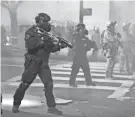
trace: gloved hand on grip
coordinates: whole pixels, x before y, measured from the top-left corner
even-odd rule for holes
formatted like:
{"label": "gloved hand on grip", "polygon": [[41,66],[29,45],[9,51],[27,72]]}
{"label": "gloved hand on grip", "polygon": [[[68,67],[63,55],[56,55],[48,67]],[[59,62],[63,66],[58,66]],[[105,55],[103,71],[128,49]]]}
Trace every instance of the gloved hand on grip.
{"label": "gloved hand on grip", "polygon": [[56,45],[59,43],[59,39],[55,37],[53,37],[53,44]]}
{"label": "gloved hand on grip", "polygon": [[62,48],[66,48],[67,46],[67,45],[63,43],[59,43],[59,47]]}

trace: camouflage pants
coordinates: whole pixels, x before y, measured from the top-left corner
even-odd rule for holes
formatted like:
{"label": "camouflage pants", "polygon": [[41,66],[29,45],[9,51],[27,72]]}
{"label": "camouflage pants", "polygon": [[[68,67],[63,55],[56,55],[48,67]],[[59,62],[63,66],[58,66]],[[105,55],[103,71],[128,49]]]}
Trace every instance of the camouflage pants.
{"label": "camouflage pants", "polygon": [[106,78],[113,78],[113,71],[116,61],[116,56],[112,56],[114,57],[107,57],[107,63],[106,74]]}

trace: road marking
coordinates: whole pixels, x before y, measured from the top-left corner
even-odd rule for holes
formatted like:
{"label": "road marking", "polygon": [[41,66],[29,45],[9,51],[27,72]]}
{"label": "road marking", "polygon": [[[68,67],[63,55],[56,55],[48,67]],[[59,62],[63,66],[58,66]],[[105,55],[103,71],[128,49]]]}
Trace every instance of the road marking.
{"label": "road marking", "polygon": [[[79,86],[75,88],[79,89],[77,88],[82,89],[94,89],[107,90],[115,90],[119,87],[105,86],[91,86],[81,85],[77,85]],[[70,87],[69,84],[62,84],[56,83],[58,84],[54,84],[54,88],[73,88],[75,87]],[[44,87],[43,83],[34,83],[29,86],[36,87]],[[20,83],[18,82],[12,82],[14,83],[9,83],[9,85],[14,86],[19,86]]]}
{"label": "road marking", "polygon": [[122,97],[119,99],[126,100],[135,100],[135,97]]}
{"label": "road marking", "polygon": [[116,91],[112,92],[114,93],[110,95],[106,98],[113,98],[118,99],[122,97],[128,92],[129,92],[130,87],[134,84],[134,81],[128,81],[124,83],[120,86],[120,87],[116,89]]}
{"label": "road marking", "polygon": [[[68,72],[58,71],[53,71],[52,69],[52,74],[54,75],[58,74],[56,75],[70,75],[72,73]],[[119,78],[123,77],[121,78],[126,78],[127,80],[127,78],[130,79],[131,79],[129,75],[115,75],[113,76]],[[105,77],[105,74],[91,73],[92,76],[97,76],[102,77],[100,76]],[[79,72],[77,75],[84,75],[84,74]]]}
{"label": "road marking", "polygon": [[[100,82],[111,83],[124,83],[129,81],[127,80],[123,80],[125,81],[121,80],[116,80],[102,79],[93,79],[92,81],[96,82]],[[21,76],[17,76],[12,78],[8,80],[6,81],[10,83],[13,82],[20,81],[21,80]],[[64,81],[69,81],[69,77],[53,77],[54,82],[55,80]],[[85,78],[76,78],[76,81],[85,81]],[[36,79],[41,79],[38,77],[36,77]]]}
{"label": "road marking", "polygon": [[[99,63],[93,64],[95,63],[89,63],[90,67],[95,67],[95,65],[98,67],[106,67],[106,64],[104,63]],[[72,65],[72,63],[62,64],[64,63],[58,63],[57,62],[58,66],[63,67],[71,67]],[[9,66],[13,67],[11,66],[16,67],[23,67],[23,65],[19,65],[9,64],[1,64],[1,66],[7,66],[11,67]],[[119,68],[119,66],[117,65],[115,65],[115,68]],[[48,63],[51,64],[56,64],[54,63]]]}
{"label": "road marking", "polygon": [[[73,69],[69,68],[57,67],[52,67],[51,70],[56,70],[67,71],[71,71]],[[104,69],[91,69],[90,71],[92,72],[105,73],[107,71]],[[120,73],[120,71],[116,70],[114,70],[114,73]],[[81,68],[79,71],[79,72],[83,72]]]}
{"label": "road marking", "polygon": [[13,65],[5,64],[1,64],[1,66],[14,67],[25,67],[22,65]]}
{"label": "road marking", "polygon": [[[52,74],[63,74],[70,75],[70,72],[57,71],[53,71],[52,69]],[[114,77],[121,78],[119,77],[131,79],[131,77],[132,76],[128,75],[123,76],[125,75],[114,75]],[[100,76],[105,77],[105,74],[103,74],[91,73],[92,76],[97,76],[102,77]],[[78,75],[85,75],[82,73],[78,73]],[[57,64],[55,67],[54,65],[54,69],[57,65],[58,68]],[[53,69],[53,66],[50,68]],[[21,68],[21,65],[19,65],[20,66]],[[22,66],[22,67],[23,67],[24,66]]]}
{"label": "road marking", "polygon": [[[67,67],[68,68],[63,68],[62,65],[58,65],[54,66],[50,66],[50,68],[53,70],[71,70],[71,68]],[[101,68],[102,67],[90,67],[93,68],[89,71],[94,72],[105,72],[105,68],[104,70],[105,67]],[[2,64],[1,66],[14,67],[19,67],[24,68],[24,66],[22,65],[12,65]],[[115,69],[114,70],[115,73],[119,73],[119,70]],[[82,72],[82,69],[79,70]],[[94,68],[96,69],[93,69]]]}
{"label": "road marking", "polygon": [[[1,64],[1,66],[14,67],[19,67],[23,68],[24,66],[23,65],[19,65],[9,64]],[[58,65],[56,64],[60,64],[58,63],[49,63],[50,67],[54,67]]]}
{"label": "road marking", "polygon": [[[106,66],[101,66],[103,67],[99,66],[90,66],[90,69],[97,69],[106,70]],[[71,66],[69,67],[65,66],[67,67],[61,65],[57,67],[67,68],[71,68]],[[114,66],[114,70],[121,70],[119,68],[115,67]]]}
{"label": "road marking", "polygon": [[[95,87],[91,86],[90,87],[83,85],[78,85],[77,90],[78,88],[83,89],[93,89],[110,90],[114,90],[113,94],[111,94],[111,95],[107,97],[110,98],[115,98],[117,99],[122,97],[128,92],[130,87],[134,84],[134,81],[130,81],[132,80],[129,75],[117,75],[115,74],[114,77],[120,78],[124,78],[129,80],[109,80],[103,79],[99,78],[101,79],[94,78],[93,81],[95,82],[99,82],[104,83],[102,82],[109,83],[119,83],[123,84],[119,87],[105,86],[93,86]],[[72,66],[69,64],[60,64],[62,65],[58,65],[50,67],[52,71],[52,75],[67,75],[68,76],[70,75],[71,68],[68,68]],[[90,75],[100,77],[105,77],[105,74],[100,74],[101,72],[105,72],[105,64],[95,63],[90,65],[91,67],[91,72],[99,72],[97,73],[93,73]],[[17,76],[13,78],[8,80],[7,83],[8,84],[12,86],[17,86],[21,83],[19,82],[15,82],[18,81],[21,79],[21,76]],[[54,83],[54,87],[57,88],[72,88],[74,87],[70,87],[69,84],[66,84]],[[57,77],[54,76],[53,79],[54,80],[64,81],[68,81],[69,79],[69,77]],[[30,85],[33,87],[43,87],[43,84],[41,83],[34,83]],[[80,78],[75,79],[78,81],[85,81],[85,78],[82,77]],[[114,73],[118,72],[119,69],[118,66],[117,64],[114,71],[115,71]],[[81,72],[78,73],[78,76],[83,75],[84,75],[82,71],[82,70],[80,70]],[[55,71],[57,70],[62,70],[60,71]],[[39,79],[39,77],[36,78]],[[15,66],[17,65],[12,65]]]}
{"label": "road marking", "polygon": [[[96,67],[106,67],[107,64],[105,63],[100,63],[96,62],[98,63],[92,63],[94,62],[90,63],[92,62],[89,63],[90,67],[98,66]],[[72,65],[72,63],[68,63],[70,64],[62,64],[63,67],[71,67]],[[119,64],[116,64],[115,67],[118,68],[119,68]]]}

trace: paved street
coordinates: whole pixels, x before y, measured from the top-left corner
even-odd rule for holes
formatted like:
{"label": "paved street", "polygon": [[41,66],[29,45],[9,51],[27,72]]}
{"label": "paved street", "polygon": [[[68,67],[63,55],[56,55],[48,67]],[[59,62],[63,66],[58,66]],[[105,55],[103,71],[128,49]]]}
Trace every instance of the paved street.
{"label": "paved street", "polygon": [[[3,57],[5,58],[1,58],[1,65],[2,63],[1,68],[1,78],[2,82],[3,82],[11,78],[16,76],[21,75],[24,69],[23,70],[24,61],[24,57]],[[50,60],[50,65],[55,65],[59,63],[64,63],[64,61]]]}
{"label": "paved street", "polygon": [[[49,56],[49,64],[53,81],[54,82],[47,85],[48,88],[53,84],[53,93],[56,104],[56,108],[64,113],[61,117],[135,117],[135,38],[135,15],[133,15],[135,10],[135,2],[127,0],[125,1],[110,0],[106,1],[84,0],[74,0],[65,1],[61,0],[33,1],[21,0],[17,1],[13,0],[1,0],[1,6],[2,10],[1,15],[1,59],[1,103],[2,117],[60,117],[60,115],[56,115],[49,113],[51,110],[47,105],[45,97],[50,97],[46,90],[47,90],[38,74],[27,89],[28,84],[21,81],[25,69],[24,64],[28,66],[32,63],[36,67],[35,63],[39,63],[47,64],[38,60],[43,58],[46,62]],[[82,65],[87,76],[88,71],[86,63],[86,55],[88,58],[91,77],[94,86],[87,86],[87,83],[82,68],[76,76],[76,82],[77,86],[73,87],[69,85],[70,77],[73,68],[76,72],[77,68],[72,67],[72,62],[76,63],[75,67]],[[14,95],[17,90],[24,90],[27,88],[23,99],[19,108],[19,113],[13,113],[12,111],[14,100]],[[48,77],[49,73],[42,74],[42,68],[48,67],[43,65],[39,71],[41,76]],[[113,78],[106,79],[106,67],[108,67],[109,77],[111,74]],[[122,67],[129,73],[134,72],[132,76],[125,73],[121,73]],[[24,76],[34,76],[35,71],[27,70],[34,73]],[[114,67],[114,62],[119,62]],[[29,56],[24,56],[26,52]],[[18,88],[22,86],[22,89]],[[21,95],[19,95],[20,99]]]}
{"label": "paved street", "polygon": [[[54,93],[57,98],[56,102],[59,104],[61,103],[61,99],[65,99],[68,101],[72,100],[72,102],[67,105],[58,105],[58,109],[59,108],[64,112],[64,116],[67,117],[134,117],[135,115],[135,96],[134,79],[131,79],[129,75],[120,74],[119,71],[119,66],[118,64],[115,66],[114,73],[115,78],[112,80],[106,80],[104,79],[105,73],[105,63],[90,63],[91,73],[92,73],[93,81],[98,85],[95,87],[91,87],[93,86],[87,87],[85,85],[85,81],[82,70],[80,70],[79,75],[78,73],[77,80],[78,88],[73,88],[68,86],[69,77],[71,69],[71,62],[64,62],[60,64],[55,62],[55,64],[51,64],[52,73],[54,81]],[[6,110],[4,114],[3,113],[3,117],[8,117],[8,114],[11,113],[12,101],[13,101],[12,97],[14,93],[20,82],[21,74],[23,70],[23,68],[22,63],[6,65],[5,62],[2,66],[2,79],[3,105],[3,109]],[[28,90],[20,108],[21,112],[20,115],[18,114],[20,117],[25,115],[28,116],[37,117],[36,113],[37,114],[44,115],[48,116],[49,117],[53,117],[53,115],[50,115],[46,113],[46,109],[47,109],[44,96],[43,90],[43,86],[39,78],[40,77],[37,77],[34,82]],[[13,114],[14,117],[16,117],[16,114]],[[31,114],[31,113],[35,113],[35,114]]]}

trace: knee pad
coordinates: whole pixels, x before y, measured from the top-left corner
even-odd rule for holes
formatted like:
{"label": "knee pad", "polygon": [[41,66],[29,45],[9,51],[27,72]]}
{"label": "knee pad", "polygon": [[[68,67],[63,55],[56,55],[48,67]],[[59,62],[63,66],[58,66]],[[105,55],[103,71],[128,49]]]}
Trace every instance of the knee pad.
{"label": "knee pad", "polygon": [[49,82],[46,86],[49,87],[53,87],[53,82]]}
{"label": "knee pad", "polygon": [[71,67],[71,69],[76,70],[77,70],[81,67],[80,66],[79,64],[73,64]]}
{"label": "knee pad", "polygon": [[20,90],[25,90],[31,85],[29,83],[23,82],[22,82],[19,87]]}
{"label": "knee pad", "polygon": [[85,67],[83,70],[84,73],[90,73],[90,69],[88,68],[86,69]]}
{"label": "knee pad", "polygon": [[53,82],[48,82],[50,83],[44,84],[44,91],[48,89],[49,88],[51,88],[52,90],[53,86]]}

